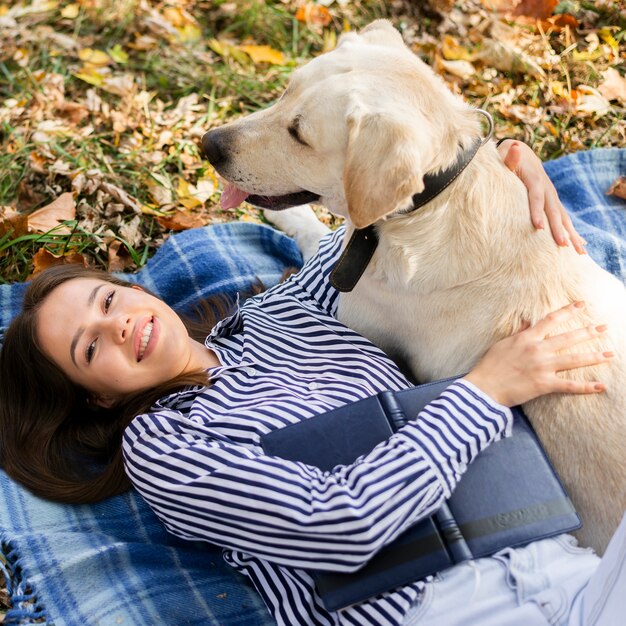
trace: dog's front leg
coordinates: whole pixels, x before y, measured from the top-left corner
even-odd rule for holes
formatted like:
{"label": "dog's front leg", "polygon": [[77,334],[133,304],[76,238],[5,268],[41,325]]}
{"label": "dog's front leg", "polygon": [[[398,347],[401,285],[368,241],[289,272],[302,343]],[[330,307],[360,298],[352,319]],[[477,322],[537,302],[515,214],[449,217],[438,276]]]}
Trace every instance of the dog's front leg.
{"label": "dog's front leg", "polygon": [[317,252],[320,239],[331,230],[319,220],[310,205],[303,205],[279,211],[264,210],[264,217],[273,225],[284,232],[295,240],[301,252],[305,262]]}

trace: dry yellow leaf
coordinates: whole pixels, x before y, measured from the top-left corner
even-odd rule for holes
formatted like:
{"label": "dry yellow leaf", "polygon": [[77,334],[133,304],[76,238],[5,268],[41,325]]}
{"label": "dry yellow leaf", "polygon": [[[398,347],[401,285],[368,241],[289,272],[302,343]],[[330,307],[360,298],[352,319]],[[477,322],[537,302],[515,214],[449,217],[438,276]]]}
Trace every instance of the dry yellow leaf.
{"label": "dry yellow leaf", "polygon": [[457,60],[472,61],[473,55],[456,40],[453,36],[445,35],[442,42],[442,54],[446,60]]}
{"label": "dry yellow leaf", "polygon": [[58,226],[62,221],[75,219],[76,212],[76,208],[72,192],[67,192],[62,194],[50,204],[35,211],[28,216],[28,224],[30,232],[48,232],[54,228],[56,233],[70,233],[68,226]]}
{"label": "dry yellow leaf", "polygon": [[93,66],[105,66],[111,62],[111,58],[105,51],[90,48],[84,48],[79,51],[78,55],[80,60]]}
{"label": "dry yellow leaf", "polygon": [[162,12],[163,17],[172,25],[178,28],[183,27],[187,23],[187,19],[186,12],[182,8],[174,7],[165,7]]}
{"label": "dry yellow leaf", "polygon": [[605,43],[609,44],[609,45],[617,54],[619,51],[619,45],[617,41],[614,37],[611,31],[612,31],[611,27],[606,26],[602,28],[598,31],[600,36]]}
{"label": "dry yellow leaf", "polygon": [[267,45],[240,45],[238,48],[248,54],[254,63],[257,64],[265,62],[275,65],[283,65],[287,62],[283,54],[283,53]]}
{"label": "dry yellow leaf", "polygon": [[202,36],[202,31],[198,25],[194,24],[187,24],[183,27],[177,29],[180,40],[185,43],[194,42],[199,40]]}
{"label": "dry yellow leaf", "polygon": [[226,59],[230,57],[243,65],[249,65],[251,58],[248,54],[241,50],[236,46],[234,46],[224,41],[220,41],[216,39],[210,39],[207,43],[210,48],[218,55]]}
{"label": "dry yellow leaf", "polygon": [[202,35],[202,31],[198,23],[192,15],[184,9],[179,7],[165,7],[162,13],[163,18],[176,29],[179,39],[184,42],[190,42],[199,40]]}
{"label": "dry yellow leaf", "polygon": [[599,47],[593,50],[586,50],[582,51],[574,50],[572,52],[572,57],[574,61],[579,62],[595,61],[603,56],[603,50]]}
{"label": "dry yellow leaf", "polygon": [[75,19],[79,15],[80,9],[79,4],[71,4],[64,7],[61,11],[61,16],[67,19]]}
{"label": "dry yellow leaf", "polygon": [[79,72],[73,73],[73,76],[89,84],[99,87],[103,84],[105,77],[91,66],[84,66]]}

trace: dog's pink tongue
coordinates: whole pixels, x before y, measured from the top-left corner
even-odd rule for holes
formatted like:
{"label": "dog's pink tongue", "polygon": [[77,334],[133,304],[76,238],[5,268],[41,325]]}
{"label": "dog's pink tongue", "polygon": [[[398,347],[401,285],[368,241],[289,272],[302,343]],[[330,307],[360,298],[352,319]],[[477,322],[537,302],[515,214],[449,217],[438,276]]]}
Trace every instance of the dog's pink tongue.
{"label": "dog's pink tongue", "polygon": [[238,206],[248,197],[248,193],[240,189],[231,183],[226,183],[220,199],[221,208],[225,210],[233,208]]}

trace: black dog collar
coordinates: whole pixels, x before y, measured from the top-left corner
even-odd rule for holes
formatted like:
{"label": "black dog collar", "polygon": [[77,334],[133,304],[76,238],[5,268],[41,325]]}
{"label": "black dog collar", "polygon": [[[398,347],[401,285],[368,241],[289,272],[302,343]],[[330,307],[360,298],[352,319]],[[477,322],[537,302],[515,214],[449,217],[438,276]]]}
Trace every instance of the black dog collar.
{"label": "black dog collar", "polygon": [[[353,290],[369,263],[378,245],[378,237],[374,223],[362,229],[355,229],[349,241],[331,273],[329,279],[332,286],[341,292],[349,292]],[[488,135],[484,138],[475,140],[473,144],[461,152],[452,166],[434,175],[426,174],[424,179],[425,189],[412,197],[413,205],[407,212],[415,211],[429,202],[446,189],[455,180],[471,161],[480,147],[490,140],[493,133],[493,121],[489,113],[481,109],[475,110],[486,117],[489,125]]]}

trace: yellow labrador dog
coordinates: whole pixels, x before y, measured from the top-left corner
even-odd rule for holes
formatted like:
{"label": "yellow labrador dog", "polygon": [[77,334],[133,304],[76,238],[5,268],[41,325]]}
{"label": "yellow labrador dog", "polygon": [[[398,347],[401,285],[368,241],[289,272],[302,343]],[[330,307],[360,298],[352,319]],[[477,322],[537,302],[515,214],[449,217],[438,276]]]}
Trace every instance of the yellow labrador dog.
{"label": "yellow labrador dog", "polygon": [[[524,406],[583,519],[582,541],[602,552],[626,508],[626,291],[619,281],[597,266],[589,257],[555,245],[549,233],[535,230],[530,223],[527,194],[521,182],[504,166],[492,142],[481,145],[480,115],[447,89],[442,81],[405,46],[398,31],[381,19],[358,33],[343,34],[337,49],[319,57],[296,71],[280,101],[267,109],[207,133],[202,140],[205,154],[229,183],[222,200],[232,207],[244,199],[266,208],[278,209],[317,200],[347,220],[347,240],[357,230],[372,224],[380,243],[352,292],[341,294],[338,318],[408,364],[419,382],[467,372],[494,342],[519,330],[524,319],[533,323],[568,302],[585,300],[575,327],[598,321],[608,324],[609,332],[579,350],[612,350],[617,354],[610,365],[572,370],[565,375],[607,382],[606,393],[586,396],[551,394]],[[459,153],[477,151],[465,169],[436,197],[417,210],[409,212],[414,196],[423,192],[427,178],[456,164]]]}

